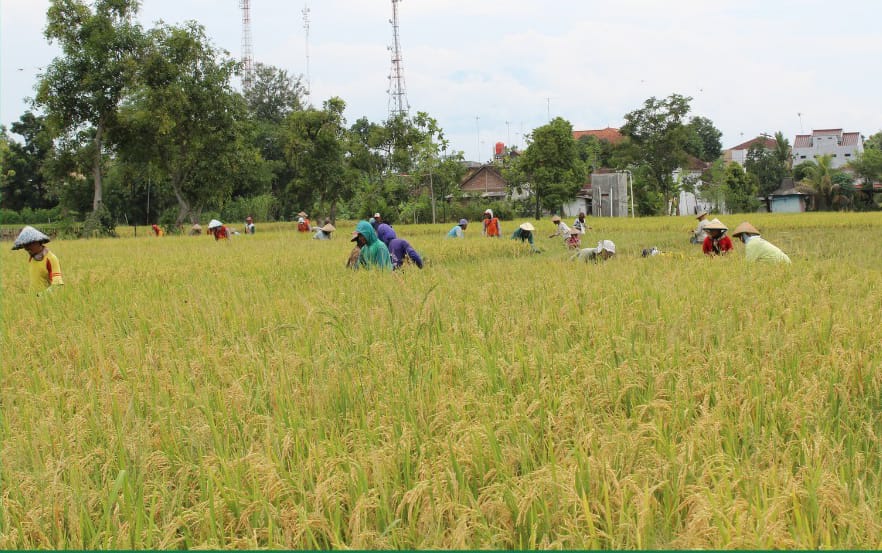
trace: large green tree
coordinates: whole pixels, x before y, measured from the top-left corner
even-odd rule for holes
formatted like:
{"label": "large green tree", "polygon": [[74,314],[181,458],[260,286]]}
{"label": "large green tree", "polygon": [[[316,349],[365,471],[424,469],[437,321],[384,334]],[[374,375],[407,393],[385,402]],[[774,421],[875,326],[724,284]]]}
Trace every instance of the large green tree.
{"label": "large green tree", "polygon": [[754,176],[759,186],[758,194],[766,199],[767,207],[770,211],[770,202],[769,195],[780,187],[782,181],[786,174],[786,166],[781,160],[776,150],[766,149],[764,142],[757,141],[748,150],[744,166],[747,173]]}
{"label": "large green tree", "polygon": [[756,179],[753,175],[746,173],[740,165],[736,163],[728,163],[722,176],[724,188],[725,199],[727,208],[732,212],[745,213],[755,212],[759,206],[759,202],[757,199],[758,187]]}
{"label": "large green tree", "polygon": [[193,21],[182,26],[160,25],[150,31],[150,47],[145,55],[141,75],[142,83],[124,109],[125,124],[119,127],[119,141],[124,144],[124,158],[130,162],[146,164],[158,174],[174,195],[178,208],[176,224],[188,219],[195,222],[206,207],[218,207],[231,196],[234,190],[255,174],[260,162],[259,152],[248,143],[249,130],[245,101],[231,88],[231,78],[237,68],[237,63],[215,48],[208,39],[203,28]]}
{"label": "large green tree", "polygon": [[857,154],[853,160],[849,162],[848,167],[854,171],[855,176],[861,180],[863,207],[868,208],[875,208],[873,184],[882,180],[882,149],[868,148],[861,153]]}
{"label": "large green tree", "polygon": [[560,208],[563,203],[574,198],[585,181],[585,165],[579,157],[579,150],[572,134],[572,125],[562,118],[557,117],[547,124],[537,128],[532,132],[528,147],[517,163],[517,171],[522,172],[526,179],[520,185],[529,191],[534,202],[534,216],[539,220],[542,208],[554,210]]}
{"label": "large green tree", "polygon": [[3,178],[0,182],[0,207],[17,211],[27,208],[38,209],[53,207],[56,203],[44,172],[45,165],[53,154],[53,143],[52,138],[45,125],[45,118],[28,111],[11,125],[11,131],[23,138],[23,142],[9,139],[3,131],[3,140],[7,147],[3,162]]}
{"label": "large green tree", "polygon": [[625,115],[626,124],[621,127],[622,134],[628,136],[636,149],[638,162],[646,165],[650,186],[661,194],[668,206],[676,205],[676,187],[673,181],[673,171],[685,162],[687,154],[686,149],[692,135],[684,122],[689,111],[691,98],[677,94],[673,94],[667,98],[660,100],[654,97],[647,99],[642,107]]}
{"label": "large green tree", "polygon": [[[87,136],[91,143],[93,186],[93,211],[98,211],[103,201],[103,160],[106,148],[105,140],[108,130],[116,124],[119,107],[128,90],[135,82],[143,40],[143,30],[134,19],[139,7],[138,0],[96,0],[88,4],[85,0],[51,0],[47,15],[46,37],[51,43],[57,42],[63,53],[50,63],[39,81],[35,104],[44,110],[49,124],[56,135],[64,141],[75,142]],[[83,133],[84,127],[92,127],[93,132]]]}
{"label": "large green tree", "polygon": [[689,134],[688,140],[686,144],[686,149],[688,153],[701,160],[707,162],[712,162],[721,156],[722,148],[721,142],[722,132],[716,128],[711,120],[705,117],[699,116],[691,118],[687,126],[687,130]]}
{"label": "large green tree", "polygon": [[811,187],[814,192],[817,210],[826,210],[831,209],[834,205],[834,197],[837,192],[837,188],[834,184],[834,175],[839,172],[833,167],[832,154],[823,154],[816,157],[814,162],[810,162],[809,166],[808,175],[804,183]]}

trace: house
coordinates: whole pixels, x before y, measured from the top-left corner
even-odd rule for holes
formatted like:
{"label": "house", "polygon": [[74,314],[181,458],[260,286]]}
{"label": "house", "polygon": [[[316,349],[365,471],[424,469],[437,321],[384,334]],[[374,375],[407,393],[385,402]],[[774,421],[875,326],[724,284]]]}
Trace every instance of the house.
{"label": "house", "polygon": [[863,139],[859,132],[845,132],[841,129],[829,129],[813,130],[812,134],[796,135],[792,149],[792,156],[794,165],[807,161],[811,161],[815,158],[828,153],[832,156],[832,168],[840,168],[853,159],[859,153],[863,152]]}
{"label": "house", "polygon": [[633,201],[629,193],[630,184],[629,173],[622,171],[611,172],[595,171],[591,176],[591,190],[590,215],[597,217],[627,217],[630,213],[630,208]]}
{"label": "house", "polygon": [[482,165],[477,167],[473,167],[469,169],[462,181],[460,187],[464,197],[473,198],[485,198],[493,200],[498,200],[505,199],[508,193],[508,187],[506,182],[497,168],[492,165]]}
{"label": "house", "polygon": [[772,138],[762,135],[742,143],[723,151],[723,158],[726,163],[735,162],[744,167],[747,158],[747,154],[750,148],[756,144],[760,145],[767,150],[775,150],[777,142]]}
{"label": "house", "polygon": [[771,194],[770,210],[774,213],[797,213],[806,211],[807,199],[808,195],[796,189],[792,178],[784,178],[780,187]]}
{"label": "house", "polygon": [[618,144],[624,140],[624,137],[617,128],[608,127],[604,129],[573,131],[572,135],[574,139],[578,141],[581,138],[587,136],[592,136],[602,141],[606,141],[614,145]]}

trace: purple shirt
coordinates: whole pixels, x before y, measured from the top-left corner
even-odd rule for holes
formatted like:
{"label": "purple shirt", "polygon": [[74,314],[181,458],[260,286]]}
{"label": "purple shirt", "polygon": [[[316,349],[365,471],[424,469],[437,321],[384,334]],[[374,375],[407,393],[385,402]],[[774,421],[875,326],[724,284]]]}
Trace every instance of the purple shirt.
{"label": "purple shirt", "polygon": [[405,239],[394,238],[390,242],[388,245],[394,268],[398,268],[402,266],[404,262],[405,256],[409,257],[417,266],[418,268],[422,269],[423,263],[420,256]]}

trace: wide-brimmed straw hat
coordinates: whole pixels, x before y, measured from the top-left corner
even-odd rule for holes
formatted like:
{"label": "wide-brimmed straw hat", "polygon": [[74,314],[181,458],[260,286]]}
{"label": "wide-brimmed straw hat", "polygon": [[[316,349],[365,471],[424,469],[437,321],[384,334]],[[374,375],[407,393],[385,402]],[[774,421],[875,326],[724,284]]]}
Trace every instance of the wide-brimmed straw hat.
{"label": "wide-brimmed straw hat", "polygon": [[201,230],[202,228],[200,224],[196,223],[192,225],[191,229],[196,230]]}
{"label": "wide-brimmed straw hat", "polygon": [[761,233],[754,226],[747,222],[743,222],[737,226],[733,232],[733,236],[737,237],[742,234],[747,234],[760,235]]}
{"label": "wide-brimmed straw hat", "polygon": [[696,219],[700,220],[703,217],[707,216],[709,213],[707,210],[703,210],[697,214]]}
{"label": "wide-brimmed straw hat", "polygon": [[610,240],[600,240],[596,249],[597,254],[604,250],[605,250],[613,254],[617,253],[616,252],[616,248],[614,243]]}
{"label": "wide-brimmed straw hat", "polygon": [[222,224],[219,220],[215,219],[213,219],[208,223],[208,228],[211,229],[218,228],[222,226]]}
{"label": "wide-brimmed straw hat", "polygon": [[27,245],[32,243],[39,242],[44,244],[49,242],[52,240],[45,234],[31,226],[25,226],[21,231],[15,241],[12,250],[16,250],[21,249]]}
{"label": "wide-brimmed straw hat", "polygon": [[725,231],[729,228],[717,218],[712,220],[705,226],[705,230],[720,230]]}
{"label": "wide-brimmed straw hat", "polygon": [[353,231],[352,233],[350,242],[355,242],[360,234],[358,231]]}
{"label": "wide-brimmed straw hat", "polygon": [[336,228],[331,224],[329,223],[325,225],[319,229],[326,233],[330,233],[336,230]]}
{"label": "wide-brimmed straw hat", "polygon": [[553,217],[552,215],[551,221],[555,223],[560,222],[561,220],[560,216],[556,215],[554,215]]}
{"label": "wide-brimmed straw hat", "polygon": [[520,225],[519,226],[520,229],[526,231],[534,231],[535,227],[529,222],[525,222]]}
{"label": "wide-brimmed straw hat", "polygon": [[297,213],[298,218],[299,217],[306,217],[308,216],[306,212],[301,211]]}

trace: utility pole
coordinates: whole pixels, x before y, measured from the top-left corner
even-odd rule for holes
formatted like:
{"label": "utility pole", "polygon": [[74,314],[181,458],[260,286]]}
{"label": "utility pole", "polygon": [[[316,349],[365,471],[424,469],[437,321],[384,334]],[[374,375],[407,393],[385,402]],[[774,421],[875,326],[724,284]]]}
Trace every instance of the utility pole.
{"label": "utility pole", "polygon": [[480,144],[480,130],[479,121],[480,117],[476,115],[475,119],[476,123],[476,151],[477,155],[476,157],[476,161],[480,162],[480,153],[481,149]]}
{"label": "utility pole", "polygon": [[389,20],[393,28],[393,45],[388,48],[392,53],[392,60],[391,71],[389,77],[389,99],[388,103],[390,119],[399,115],[407,115],[410,107],[407,98],[399,31],[398,4],[401,0],[392,0],[393,14],[393,18]]}
{"label": "utility pole", "polygon": [[305,94],[308,105],[311,90],[310,67],[309,40],[309,28],[310,22],[309,18],[310,10],[305,3],[302,10],[303,26],[305,33],[305,48],[306,70],[306,83]]}
{"label": "utility pole", "polygon": [[242,81],[243,90],[249,90],[253,81],[253,61],[252,40],[250,10],[250,0],[240,0],[240,7],[242,11],[242,34],[241,53],[243,66]]}

